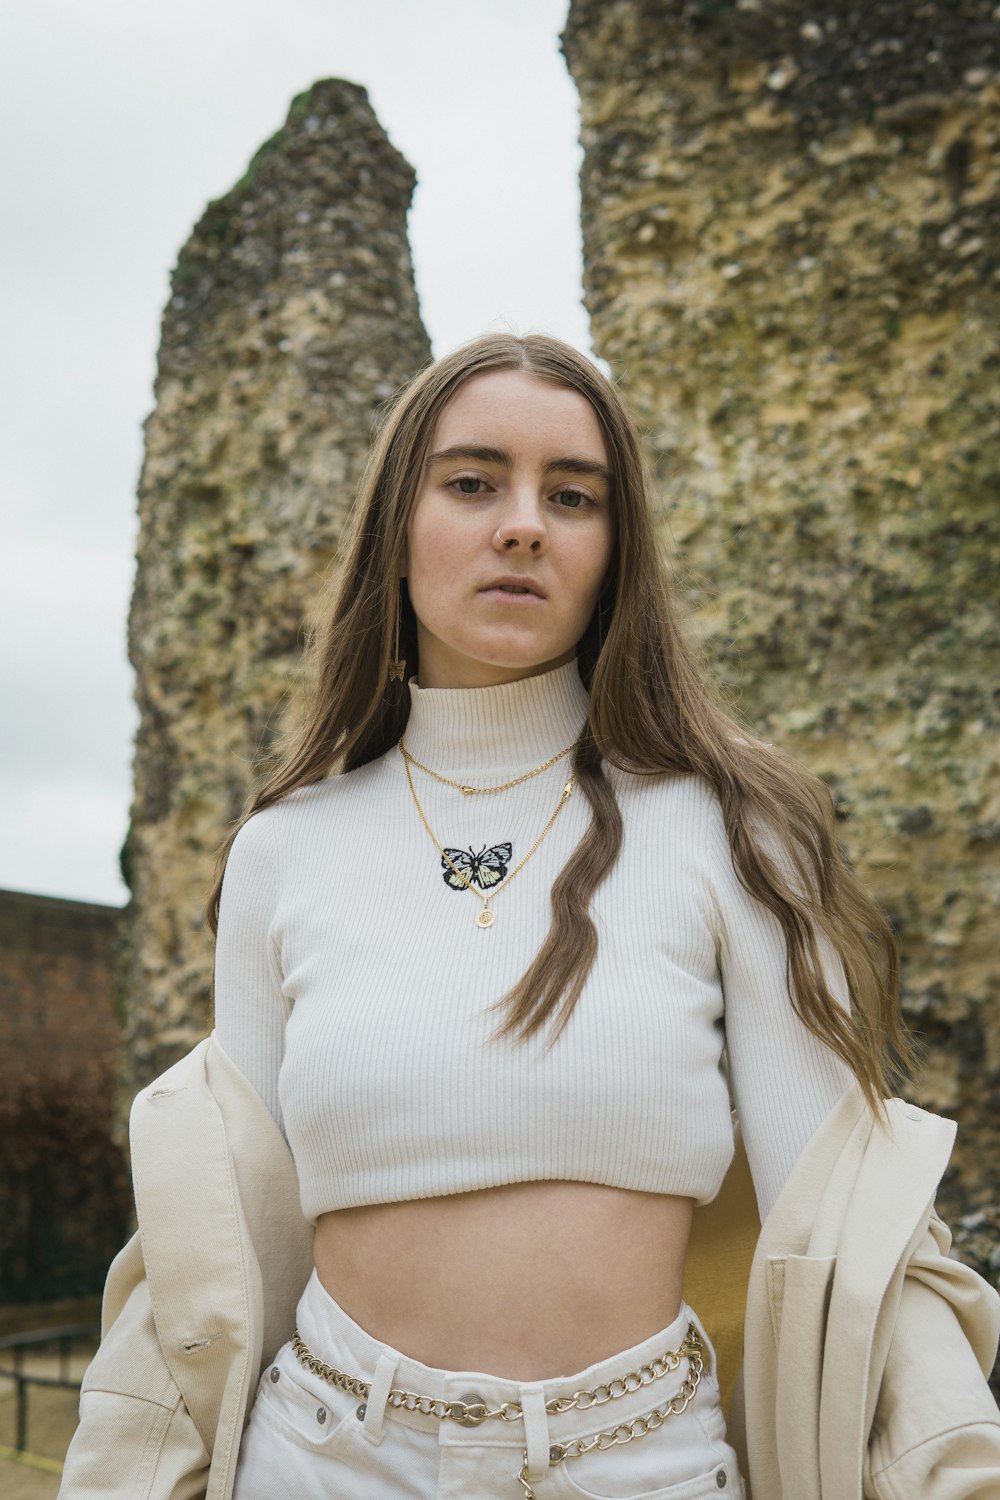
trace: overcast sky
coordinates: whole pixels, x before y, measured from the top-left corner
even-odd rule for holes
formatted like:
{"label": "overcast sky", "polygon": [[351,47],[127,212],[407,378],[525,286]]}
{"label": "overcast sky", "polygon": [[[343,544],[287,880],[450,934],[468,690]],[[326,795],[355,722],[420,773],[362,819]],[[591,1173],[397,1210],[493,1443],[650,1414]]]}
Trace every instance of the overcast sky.
{"label": "overcast sky", "polygon": [[418,173],[410,230],[423,317],[437,355],[490,326],[545,329],[589,350],[580,286],[578,101],[557,46],[568,0],[5,0],[0,11],[0,424],[0,887],[116,903],[126,900],[117,858],[127,825],[134,712],[125,638],[135,539],[134,494],[141,457],[141,423],[150,406],[159,320],[175,256],[207,203],[237,181],[257,146],[282,124],[292,97],[322,76],[340,76],[365,85],[382,126]]}

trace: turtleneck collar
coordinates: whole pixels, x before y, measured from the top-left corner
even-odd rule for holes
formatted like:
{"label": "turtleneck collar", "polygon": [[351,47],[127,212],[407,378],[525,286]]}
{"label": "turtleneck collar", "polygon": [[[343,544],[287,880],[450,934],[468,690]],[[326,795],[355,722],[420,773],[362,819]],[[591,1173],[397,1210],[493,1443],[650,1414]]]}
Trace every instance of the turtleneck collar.
{"label": "turtleneck collar", "polygon": [[412,679],[409,685],[411,708],[405,734],[407,750],[417,759],[456,779],[487,771],[499,779],[535,766],[573,743],[587,718],[588,700],[575,660],[551,671],[506,684],[479,688],[423,689]]}

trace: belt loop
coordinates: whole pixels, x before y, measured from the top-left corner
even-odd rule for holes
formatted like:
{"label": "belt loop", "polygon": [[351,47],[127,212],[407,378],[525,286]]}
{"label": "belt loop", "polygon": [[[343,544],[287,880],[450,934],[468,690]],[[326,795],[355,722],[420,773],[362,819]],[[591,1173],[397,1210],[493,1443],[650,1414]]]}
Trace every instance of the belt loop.
{"label": "belt loop", "polygon": [[526,1454],[525,1476],[529,1484],[539,1483],[546,1477],[550,1463],[550,1442],[547,1413],[545,1407],[545,1391],[543,1385],[527,1385],[521,1387],[519,1397],[522,1407]]}
{"label": "belt loop", "polygon": [[362,1427],[365,1438],[371,1443],[376,1445],[380,1444],[384,1436],[383,1424],[387,1401],[397,1371],[398,1361],[387,1352],[383,1352],[378,1359],[374,1375],[370,1384]]}

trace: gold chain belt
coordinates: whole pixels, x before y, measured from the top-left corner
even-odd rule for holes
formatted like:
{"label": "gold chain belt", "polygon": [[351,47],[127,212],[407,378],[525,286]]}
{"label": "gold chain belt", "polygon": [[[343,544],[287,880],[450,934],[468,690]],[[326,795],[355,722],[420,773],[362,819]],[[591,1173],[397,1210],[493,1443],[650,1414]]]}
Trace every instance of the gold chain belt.
{"label": "gold chain belt", "polygon": [[[576,1409],[583,1411],[633,1393],[679,1368],[682,1358],[689,1361],[688,1373],[676,1394],[663,1405],[588,1438],[549,1446],[550,1466],[594,1450],[604,1451],[618,1444],[624,1444],[658,1429],[670,1416],[682,1413],[696,1394],[705,1366],[706,1349],[698,1331],[692,1322],[678,1350],[670,1350],[637,1369],[591,1390],[580,1390],[569,1396],[551,1398],[545,1404],[546,1414],[553,1415]],[[494,1417],[510,1423],[523,1416],[521,1403],[511,1400],[491,1410],[482,1402],[449,1401],[392,1387],[386,1400],[389,1406],[472,1427]],[[329,1384],[365,1402],[371,1389],[369,1383],[325,1363],[311,1352],[295,1328],[291,1342],[294,1353],[302,1365]],[[518,1478],[525,1500],[536,1500],[527,1478],[528,1454],[526,1449]]]}

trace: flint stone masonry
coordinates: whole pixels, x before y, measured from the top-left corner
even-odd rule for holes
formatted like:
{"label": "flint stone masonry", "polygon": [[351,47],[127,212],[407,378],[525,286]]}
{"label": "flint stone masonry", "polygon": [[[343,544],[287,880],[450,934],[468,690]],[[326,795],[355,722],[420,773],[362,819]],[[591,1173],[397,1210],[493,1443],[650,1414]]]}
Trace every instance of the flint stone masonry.
{"label": "flint stone masonry", "polygon": [[850,857],[903,935],[905,1008],[928,1048],[915,1096],[960,1121],[959,1148],[942,1198],[978,1265],[995,1279],[1000,1268],[1000,956],[996,920],[1000,803],[997,672],[1000,549],[1000,9],[993,0],[880,0],[850,7],[830,0],[573,0],[562,42],[582,104],[585,289],[597,353],[610,361],[647,432],[665,501],[664,534],[679,558],[694,627],[741,710],[764,737],[785,747],[830,783]]}
{"label": "flint stone masonry", "polygon": [[148,421],[139,496],[138,568],[128,633],[140,712],[132,819],[122,864],[132,894],[121,978],[129,1070],[122,1089],[126,1098],[189,1048],[210,1024],[212,941],[201,914],[212,883],[217,848],[244,805],[251,759],[268,748],[296,706],[288,684],[319,582],[334,557],[363,466],[378,409],[431,355],[419,314],[405,227],[415,176],[383,132],[360,86],[327,79],[293,101],[286,125],[256,153],[240,183],[208,208],[179,256],[162,325],[154,410]]}

